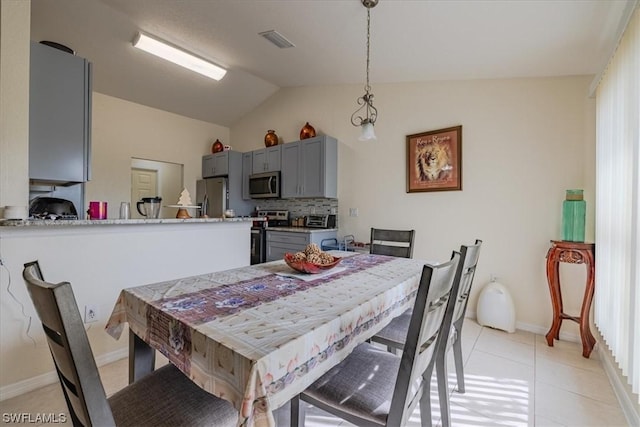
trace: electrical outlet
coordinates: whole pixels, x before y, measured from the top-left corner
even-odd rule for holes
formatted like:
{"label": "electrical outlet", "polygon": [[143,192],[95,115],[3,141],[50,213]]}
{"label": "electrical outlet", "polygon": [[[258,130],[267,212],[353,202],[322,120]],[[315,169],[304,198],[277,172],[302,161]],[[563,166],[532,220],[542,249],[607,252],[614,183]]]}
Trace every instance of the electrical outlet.
{"label": "electrical outlet", "polygon": [[96,322],[98,319],[98,309],[96,305],[86,305],[85,308],[85,316],[84,321],[85,323],[89,323]]}
{"label": "electrical outlet", "polygon": [[354,217],[358,217],[359,212],[358,209],[359,208],[349,208],[349,216]]}

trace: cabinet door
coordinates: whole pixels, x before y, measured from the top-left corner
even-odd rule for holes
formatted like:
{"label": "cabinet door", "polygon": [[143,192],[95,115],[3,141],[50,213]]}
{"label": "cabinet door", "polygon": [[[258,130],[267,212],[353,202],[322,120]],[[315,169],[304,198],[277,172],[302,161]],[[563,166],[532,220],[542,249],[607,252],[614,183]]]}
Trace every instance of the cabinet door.
{"label": "cabinet door", "polygon": [[301,148],[300,159],[300,174],[301,197],[312,197],[337,198],[337,139],[327,136],[322,136],[304,140]]}
{"label": "cabinet door", "polygon": [[265,155],[266,159],[266,163],[267,163],[265,172],[281,171],[281,152],[282,146],[278,145],[272,147],[266,148],[266,151]]}
{"label": "cabinet door", "polygon": [[253,160],[252,169],[253,174],[261,173],[266,171],[266,149],[260,149],[252,151],[252,162]]}
{"label": "cabinet door", "polygon": [[300,196],[300,160],[301,142],[296,142],[283,145],[281,156],[282,161],[281,168],[281,198],[294,198]]}
{"label": "cabinet door", "polygon": [[225,152],[217,153],[213,154],[213,172],[215,176],[221,176],[229,174],[229,151]]}
{"label": "cabinet door", "polygon": [[267,230],[266,237],[266,260],[269,261],[282,260],[285,253],[293,253],[304,250],[309,241],[310,237],[309,233],[278,231],[271,231]]}
{"label": "cabinet door", "polygon": [[302,197],[324,197],[324,184],[325,172],[324,168],[325,160],[324,140],[317,138],[302,141],[300,152],[300,192]]}
{"label": "cabinet door", "polygon": [[281,145],[271,147],[252,151],[253,157],[252,174],[275,171],[281,171]]}
{"label": "cabinet door", "polygon": [[243,153],[242,160],[242,196],[243,200],[250,200],[249,187],[249,177],[252,173],[253,158],[253,154],[250,152],[246,153]]}
{"label": "cabinet door", "polygon": [[202,177],[205,178],[214,176],[214,158],[212,154],[208,155],[206,155],[202,157]]}
{"label": "cabinet door", "polygon": [[223,152],[203,156],[202,161],[202,174],[203,178],[218,176],[224,176],[229,174],[229,152]]}
{"label": "cabinet door", "polygon": [[30,64],[29,135],[29,179],[68,182],[82,182],[89,180],[89,166],[91,98],[90,64],[85,59],[39,43],[32,42]]}

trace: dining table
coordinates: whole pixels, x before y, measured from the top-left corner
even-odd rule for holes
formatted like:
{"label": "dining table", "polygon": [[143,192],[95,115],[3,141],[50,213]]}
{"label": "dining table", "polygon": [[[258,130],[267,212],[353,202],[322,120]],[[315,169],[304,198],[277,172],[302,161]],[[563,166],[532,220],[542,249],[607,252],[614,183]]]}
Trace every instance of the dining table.
{"label": "dining table", "polygon": [[121,291],[105,330],[116,339],[120,338],[126,323],[129,328],[130,382],[144,373],[131,372],[145,365],[135,360],[157,350],[201,388],[233,403],[239,412],[238,426],[275,427],[274,411],[285,404],[346,357],[359,344],[366,341],[413,304],[425,262],[421,260],[343,251],[329,251],[341,260],[335,267],[317,274],[300,274],[281,260],[128,288]]}

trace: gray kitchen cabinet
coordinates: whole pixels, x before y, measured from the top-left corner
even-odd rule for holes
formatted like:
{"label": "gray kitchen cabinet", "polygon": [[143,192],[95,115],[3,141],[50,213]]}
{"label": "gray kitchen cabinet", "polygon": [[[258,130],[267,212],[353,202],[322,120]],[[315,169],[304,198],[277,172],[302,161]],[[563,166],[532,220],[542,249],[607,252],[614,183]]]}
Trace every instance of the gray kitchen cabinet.
{"label": "gray kitchen cabinet", "polygon": [[281,171],[281,145],[274,146],[252,151],[253,160],[252,169],[252,173],[255,174],[265,172]]}
{"label": "gray kitchen cabinet", "polygon": [[216,153],[203,156],[202,161],[202,177],[205,178],[219,176],[225,176],[229,174],[230,166],[230,162],[238,162],[238,158],[241,162],[242,153],[231,151],[225,151]]}
{"label": "gray kitchen cabinet", "polygon": [[295,142],[284,144],[282,150],[281,185],[281,198],[309,198],[313,197],[324,198],[337,198],[337,139],[324,135]]}
{"label": "gray kitchen cabinet", "polygon": [[29,137],[29,180],[64,183],[78,183],[88,181],[90,176],[91,90],[91,64],[85,59],[64,51],[36,42],[31,42],[30,53]]}
{"label": "gray kitchen cabinet", "polygon": [[299,251],[303,251],[308,244],[315,243],[320,246],[323,239],[336,238],[337,234],[336,230],[295,231],[283,231],[267,230],[266,235],[266,261],[272,261],[284,259],[284,253],[295,253]]}
{"label": "gray kitchen cabinet", "polygon": [[247,152],[242,154],[242,196],[244,200],[249,200],[251,199],[249,191],[249,178],[252,173],[253,159],[253,152]]}

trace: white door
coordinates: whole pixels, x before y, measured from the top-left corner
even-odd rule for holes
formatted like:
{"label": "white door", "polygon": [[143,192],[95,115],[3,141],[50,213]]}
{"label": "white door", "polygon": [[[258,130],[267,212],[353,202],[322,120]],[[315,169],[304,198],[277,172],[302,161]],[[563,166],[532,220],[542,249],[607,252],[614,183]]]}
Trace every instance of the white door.
{"label": "white door", "polygon": [[157,197],[157,170],[153,170],[137,168],[131,168],[131,218],[145,218],[139,214],[135,204],[144,197]]}

